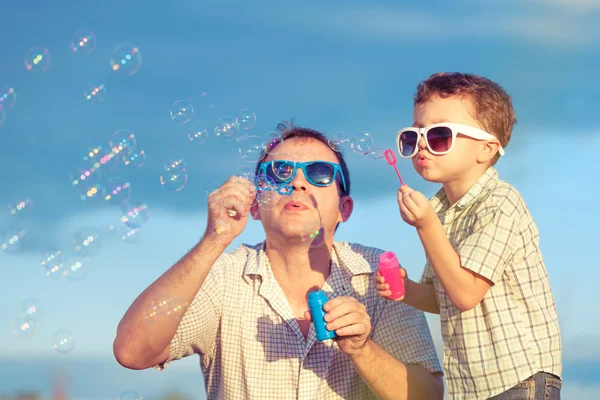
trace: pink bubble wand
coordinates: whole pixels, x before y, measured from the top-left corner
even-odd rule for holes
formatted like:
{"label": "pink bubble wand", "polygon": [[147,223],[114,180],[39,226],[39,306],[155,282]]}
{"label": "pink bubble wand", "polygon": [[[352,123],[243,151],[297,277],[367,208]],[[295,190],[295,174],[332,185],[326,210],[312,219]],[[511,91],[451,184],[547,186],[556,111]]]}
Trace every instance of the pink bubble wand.
{"label": "pink bubble wand", "polygon": [[387,149],[384,153],[385,157],[386,160],[389,165],[393,166],[396,172],[402,186],[404,185],[404,183],[398,169],[396,165],[397,161],[393,151],[391,149]]}

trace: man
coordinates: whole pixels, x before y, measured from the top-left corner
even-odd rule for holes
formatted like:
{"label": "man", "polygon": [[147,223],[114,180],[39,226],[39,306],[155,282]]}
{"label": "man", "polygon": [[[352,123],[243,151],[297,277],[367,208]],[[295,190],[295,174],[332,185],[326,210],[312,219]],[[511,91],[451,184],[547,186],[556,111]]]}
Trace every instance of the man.
{"label": "man", "polygon": [[[402,303],[388,302],[376,295],[373,277],[381,250],[348,243],[334,243],[334,233],[338,224],[349,219],[353,208],[348,171],[342,155],[331,148],[323,135],[311,129],[280,125],[283,141],[271,146],[259,161],[256,170],[258,192],[249,180],[232,177],[209,196],[207,229],[199,244],[135,299],[119,325],[114,345],[115,356],[122,365],[132,369],[163,368],[171,361],[196,353],[200,355],[208,399],[361,399],[377,397],[383,399],[434,399],[443,397],[441,370],[423,313]],[[317,342],[307,305],[307,293],[318,289],[324,290],[329,300],[325,305],[327,327],[338,335],[333,341]],[[255,246],[243,246],[232,252],[223,252],[243,230],[249,215],[263,224],[267,240]],[[163,314],[148,318],[146,311],[159,294],[182,299],[178,304],[191,304],[181,320]]]}

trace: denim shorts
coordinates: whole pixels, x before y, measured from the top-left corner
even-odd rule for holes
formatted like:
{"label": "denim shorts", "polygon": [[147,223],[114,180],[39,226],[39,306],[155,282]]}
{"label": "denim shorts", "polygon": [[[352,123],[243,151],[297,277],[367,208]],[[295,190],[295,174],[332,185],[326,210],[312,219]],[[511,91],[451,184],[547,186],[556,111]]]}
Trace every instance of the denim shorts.
{"label": "denim shorts", "polygon": [[490,400],[560,400],[560,393],[562,385],[562,380],[555,375],[543,372],[538,372],[510,389],[496,396],[490,398]]}

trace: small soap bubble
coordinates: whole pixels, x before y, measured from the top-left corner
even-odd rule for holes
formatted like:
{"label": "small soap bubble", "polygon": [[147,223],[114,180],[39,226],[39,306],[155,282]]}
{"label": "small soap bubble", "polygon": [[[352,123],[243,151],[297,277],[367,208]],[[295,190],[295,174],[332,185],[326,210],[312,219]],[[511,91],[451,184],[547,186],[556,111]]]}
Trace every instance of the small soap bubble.
{"label": "small soap bubble", "polygon": [[62,251],[55,249],[47,249],[42,252],[41,257],[41,266],[43,267],[44,273],[46,276],[54,280],[60,279],[65,273],[63,262],[63,255]]}
{"label": "small soap bubble", "polygon": [[[283,140],[282,136],[279,132],[273,131],[269,131],[265,136],[263,141],[266,154],[273,154],[283,150]],[[274,149],[277,148],[277,150]]]}
{"label": "small soap bubble", "polygon": [[135,151],[135,152],[128,156],[124,156],[123,158],[123,162],[125,166],[132,168],[139,168],[143,166],[145,164],[146,160],[146,155],[144,150],[138,150],[140,151]]}
{"label": "small soap bubble", "polygon": [[322,225],[319,221],[312,221],[308,220],[301,227],[299,232],[303,243],[308,244],[310,248],[316,248],[325,245],[324,236],[324,229]]}
{"label": "small soap bubble", "polygon": [[39,46],[37,46],[28,50],[25,56],[24,62],[25,66],[28,71],[35,70],[45,72],[50,67],[51,63],[51,56],[49,50]]}
{"label": "small soap bubble", "polygon": [[277,164],[272,163],[265,168],[269,168],[276,177],[282,180],[287,180],[291,177],[295,169],[294,163],[290,162],[285,162]]}
{"label": "small soap bubble", "polygon": [[7,85],[3,85],[0,89],[0,110],[4,110],[12,108],[16,104],[17,96],[15,89],[12,87]]}
{"label": "small soap bubble", "polygon": [[206,190],[206,194],[209,195],[214,192],[218,190],[219,189],[221,185],[213,182],[208,185]]}
{"label": "small soap bubble", "polygon": [[254,112],[250,109],[244,108],[239,111],[236,118],[237,124],[240,129],[244,130],[248,130],[254,127],[256,120],[256,116]]}
{"label": "small soap bubble", "polygon": [[63,264],[64,266],[64,276],[71,281],[78,282],[84,280],[89,274],[93,268],[92,263],[92,258],[84,255],[76,253],[72,253],[65,256]]}
{"label": "small soap bubble", "polygon": [[121,45],[114,50],[109,61],[112,70],[123,75],[133,75],[141,68],[142,62],[142,57],[138,47],[130,45]]}
{"label": "small soap bubble", "polygon": [[351,143],[349,137],[344,133],[338,131],[331,135],[331,136],[328,140],[329,146],[335,151],[340,152],[350,147]]}
{"label": "small soap bubble", "polygon": [[177,158],[177,157],[171,159],[163,165],[165,169],[172,168],[170,169],[181,168],[185,168],[186,166],[185,160],[182,158]]}
{"label": "small soap bubble", "polygon": [[105,98],[106,94],[106,88],[104,84],[88,83],[86,90],[84,92],[85,99],[89,102],[101,102]]}
{"label": "small soap bubble", "polygon": [[239,152],[242,158],[246,161],[256,163],[260,158],[263,153],[264,145],[263,139],[257,136],[248,136],[239,142]]}
{"label": "small soap bubble", "polygon": [[137,143],[135,136],[130,130],[124,129],[119,129],[113,133],[109,141],[109,145],[113,153],[117,155],[120,154],[125,156],[129,156],[135,151]]}
{"label": "small soap bubble", "polygon": [[91,54],[95,50],[96,46],[96,38],[93,32],[86,30],[77,30],[72,36],[70,44],[70,47],[73,53],[82,54]]}
{"label": "small soap bubble", "polygon": [[100,187],[101,177],[100,172],[97,168],[84,160],[80,160],[72,168],[69,174],[69,177],[72,187],[74,187],[82,197],[83,200],[94,197],[100,193],[101,185]]}
{"label": "small soap bubble", "polygon": [[232,140],[237,136],[238,132],[238,127],[236,119],[232,117],[223,117],[218,120],[214,130],[215,136],[223,140],[228,141]]}
{"label": "small soap bubble", "polygon": [[174,103],[171,107],[170,112],[171,119],[177,122],[181,123],[185,123],[189,122],[192,118],[194,113],[194,109],[192,103],[187,100],[179,100]]}
{"label": "small soap bubble", "polygon": [[77,230],[73,235],[72,240],[73,248],[74,252],[82,256],[89,256],[97,254],[101,250],[102,242],[100,232],[97,228],[89,227],[85,227]]}
{"label": "small soap bubble", "polygon": [[122,213],[121,221],[131,228],[139,228],[147,222],[149,218],[149,214],[148,207],[145,203],[137,202],[131,202],[131,201],[121,205],[121,209]]}
{"label": "small soap bubble", "polygon": [[184,300],[176,296],[169,296],[163,293],[158,293],[151,301],[145,314],[145,318],[150,320],[153,322],[158,316],[167,316],[178,321],[182,318],[189,304]]}
{"label": "small soap bubble", "polygon": [[376,160],[385,158],[385,150],[378,147],[373,146],[370,150],[369,153],[369,158]]}
{"label": "small soap bubble", "polygon": [[119,396],[117,400],[143,400],[141,395],[140,395],[136,392],[131,390],[127,390],[127,391],[122,392]]}
{"label": "small soap bubble", "polygon": [[20,337],[24,338],[32,336],[36,330],[36,326],[37,322],[33,319],[25,317],[19,317],[14,321],[14,325],[13,330],[14,334]]}
{"label": "small soap bubble", "polygon": [[358,154],[365,155],[369,155],[370,150],[373,145],[373,140],[371,134],[367,132],[359,132],[353,136],[351,142],[351,146],[354,152]]}
{"label": "small soap bubble", "polygon": [[246,166],[242,166],[237,168],[235,173],[234,174],[235,176],[247,179],[251,182],[254,182],[255,174],[254,169]]}
{"label": "small soap bubble", "polygon": [[186,169],[181,166],[177,165],[173,167],[166,167],[160,177],[160,182],[162,187],[166,190],[172,192],[176,192],[182,190],[185,186],[188,179],[188,175]]}
{"label": "small soap bubble", "polygon": [[66,354],[72,351],[75,347],[76,342],[74,334],[69,330],[65,329],[61,329],[56,332],[53,337],[52,342],[52,348],[58,352],[62,354]]}
{"label": "small soap bubble", "polygon": [[188,132],[188,138],[191,143],[200,144],[201,144],[205,143],[208,138],[208,132],[206,128],[199,126],[193,126]]}
{"label": "small soap bubble", "polygon": [[24,218],[32,215],[33,211],[33,200],[29,197],[25,197],[13,202],[8,204],[8,212],[11,217],[14,221],[16,219],[20,220]]}
{"label": "small soap bubble", "polygon": [[12,229],[0,238],[0,250],[9,254],[16,254],[22,252],[26,246],[28,238],[26,231],[21,229]]}
{"label": "small soap bubble", "polygon": [[131,184],[126,180],[122,178],[118,177],[112,177],[107,180],[106,185],[102,188],[103,192],[104,199],[112,204],[119,205],[126,202],[130,199],[132,193]]}
{"label": "small soap bubble", "polygon": [[125,225],[121,228],[121,240],[129,244],[137,243],[140,239],[141,231],[141,229],[137,228],[131,228]]}
{"label": "small soap bubble", "polygon": [[24,300],[21,304],[21,310],[20,317],[25,319],[38,320],[41,316],[41,309],[39,299],[30,298]]}

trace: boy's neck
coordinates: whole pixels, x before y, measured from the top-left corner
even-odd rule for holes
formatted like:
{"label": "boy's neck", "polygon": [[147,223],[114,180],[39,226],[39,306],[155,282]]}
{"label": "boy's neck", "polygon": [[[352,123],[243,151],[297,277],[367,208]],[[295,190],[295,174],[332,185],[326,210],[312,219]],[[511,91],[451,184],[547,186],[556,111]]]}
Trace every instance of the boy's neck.
{"label": "boy's neck", "polygon": [[454,205],[479,179],[489,167],[489,165],[484,165],[478,166],[466,170],[463,176],[457,178],[443,183],[443,188],[450,206]]}

